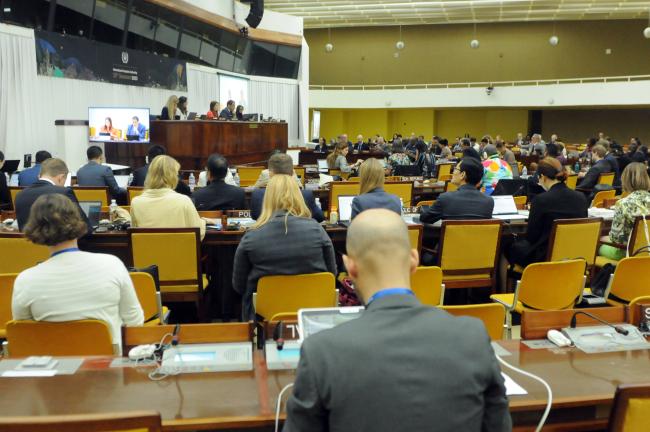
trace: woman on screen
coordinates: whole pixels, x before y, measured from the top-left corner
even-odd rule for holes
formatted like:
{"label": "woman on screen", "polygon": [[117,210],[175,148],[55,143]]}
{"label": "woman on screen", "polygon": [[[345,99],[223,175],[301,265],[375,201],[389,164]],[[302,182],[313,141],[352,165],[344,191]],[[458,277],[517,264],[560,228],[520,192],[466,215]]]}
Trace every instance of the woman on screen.
{"label": "woman on screen", "polygon": [[110,136],[110,139],[114,140],[115,139],[119,139],[120,137],[120,131],[116,129],[114,129],[112,124],[112,120],[110,117],[106,117],[105,120],[104,126],[100,129],[100,135],[103,136]]}
{"label": "woman on screen", "polygon": [[219,117],[220,105],[221,104],[217,101],[211,101],[209,110],[205,116],[209,119],[215,119]]}
{"label": "woman on screen", "polygon": [[242,121],[243,119],[244,108],[242,105],[238,105],[236,108],[236,116],[237,120]]}
{"label": "woman on screen", "polygon": [[178,96],[173,95],[168,98],[166,105],[162,109],[161,113],[160,120],[172,120],[176,119],[176,114],[178,103]]}

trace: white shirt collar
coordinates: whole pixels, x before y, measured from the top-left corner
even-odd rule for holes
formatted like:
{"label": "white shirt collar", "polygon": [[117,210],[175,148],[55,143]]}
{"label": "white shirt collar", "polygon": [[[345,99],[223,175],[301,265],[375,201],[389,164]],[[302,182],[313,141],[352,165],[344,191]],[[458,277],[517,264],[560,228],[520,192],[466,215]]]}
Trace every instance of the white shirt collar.
{"label": "white shirt collar", "polygon": [[56,184],[51,180],[47,178],[42,177],[38,180],[40,180],[48,182],[53,185],[56,186]]}

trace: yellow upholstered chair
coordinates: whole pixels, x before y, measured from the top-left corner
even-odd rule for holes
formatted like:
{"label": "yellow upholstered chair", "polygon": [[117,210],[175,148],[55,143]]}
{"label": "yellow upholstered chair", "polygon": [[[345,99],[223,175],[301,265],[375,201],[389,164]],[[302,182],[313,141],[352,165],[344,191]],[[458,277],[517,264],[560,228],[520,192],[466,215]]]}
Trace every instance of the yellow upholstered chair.
{"label": "yellow upholstered chair", "polygon": [[612,189],[613,190],[600,191],[596,193],[590,205],[592,207],[603,208],[605,200],[610,200],[615,198],[616,191]]}
{"label": "yellow upholstered chair", "polygon": [[426,305],[433,306],[438,306],[443,304],[444,296],[444,284],[442,284],[442,271],[440,267],[434,266],[419,266],[414,274],[411,275],[411,288],[420,302]]}
{"label": "yellow upholstered chair", "polygon": [[[489,287],[494,289],[495,283],[498,254],[501,236],[502,220],[446,220],[442,222],[439,247],[438,264],[443,270],[443,282],[447,289],[456,288]],[[477,245],[477,247],[468,247],[468,245]]]}
{"label": "yellow upholstered chair", "polygon": [[402,177],[400,176],[386,176],[385,178],[385,182],[398,182],[402,181]]}
{"label": "yellow upholstered chair", "polygon": [[[333,176],[338,176],[342,179],[344,180],[348,180],[350,176],[351,173],[344,173],[342,172],[338,169],[329,169],[328,171],[328,175]],[[358,182],[360,180],[356,177],[349,181],[354,181]]]}
{"label": "yellow upholstered chair", "polygon": [[4,339],[6,336],[6,323],[12,320],[12,297],[14,281],[18,274],[14,273],[12,274],[0,274],[0,339]]}
{"label": "yellow upholstered chair", "polygon": [[440,181],[447,181],[451,180],[452,176],[452,174],[453,168],[457,165],[454,163],[444,163],[438,165],[437,180]]}
{"label": "yellow upholstered chair", "polygon": [[414,225],[407,225],[410,244],[412,248],[417,250],[419,255],[420,253],[421,255],[423,232],[423,226],[419,224]]}
{"label": "yellow upholstered chair", "polygon": [[329,212],[336,211],[338,210],[338,196],[343,195],[360,195],[360,184],[352,182],[330,182],[329,197]]}
{"label": "yellow upholstered chair", "polygon": [[201,269],[201,244],[199,228],[133,228],[128,230],[129,236],[129,242],[133,267],[142,268],[155,264],[159,268],[159,281],[163,300],[173,302],[195,302],[200,318],[203,314],[202,303],[203,290],[209,284]]}
{"label": "yellow upholstered chair", "polygon": [[[631,233],[630,234],[630,240],[627,246],[627,252],[629,256],[646,256],[650,255],[650,221],[650,217],[646,217],[646,221],[642,216],[637,216]],[[617,261],[599,255],[596,259],[596,267],[602,267],[608,263],[616,265]],[[646,228],[649,232],[646,237]]]}
{"label": "yellow upholstered chair", "polygon": [[612,186],[614,181],[615,175],[616,174],[612,172],[609,172],[605,173],[601,173],[599,176],[597,184],[608,185]]}
{"label": "yellow upholstered chair", "polygon": [[108,206],[110,202],[109,198],[109,194],[108,187],[73,186],[73,190],[78,201],[100,201],[102,206]]}
{"label": "yellow upholstered chair", "polygon": [[455,184],[450,181],[446,181],[445,184],[444,191],[447,192],[452,192],[457,190],[458,189],[458,185]]}
{"label": "yellow upholstered chair", "polygon": [[259,279],[256,292],[253,297],[253,301],[256,313],[264,318],[269,319],[280,313],[294,313],[303,308],[335,307],[338,303],[338,297],[335,285],[335,278],[331,273],[323,272],[324,273],[274,276],[266,276]]}
{"label": "yellow upholstered chair", "polygon": [[504,305],[507,311],[506,322],[509,333],[511,328],[511,312],[521,313],[524,309],[543,310],[559,310],[571,308],[581,301],[585,282],[585,261],[581,259],[563,261],[535,263],[531,264],[524,269],[521,280],[517,284],[514,294],[494,294],[490,297],[495,301]]}
{"label": "yellow upholstered chair", "polygon": [[254,186],[261,173],[266,167],[260,166],[241,166],[237,168],[237,172],[239,176],[240,180],[240,187]]}
{"label": "yellow upholstered chair", "polygon": [[650,383],[642,384],[622,384],[617,387],[612,408],[610,415],[608,430],[610,432],[647,432],[649,429],[648,414],[650,411]]}
{"label": "yellow upholstered chair", "polygon": [[69,414],[56,416],[0,417],[0,429],[4,432],[57,432],[61,431],[78,432],[162,432],[162,427],[160,414],[154,411],[129,411],[131,412],[117,413],[73,415]]}
{"label": "yellow upholstered chair", "polygon": [[527,200],[528,197],[524,195],[525,196],[514,196],[514,201],[516,205],[517,209],[522,210],[524,209],[526,204]]}
{"label": "yellow upholstered chair", "polygon": [[101,355],[110,356],[114,354],[111,334],[108,326],[105,322],[97,320],[86,320],[63,322],[12,321],[6,325],[6,335],[8,343],[8,349],[10,357],[46,356],[84,356]]}
{"label": "yellow upholstered chair", "polygon": [[565,183],[568,188],[572,190],[575,190],[577,186],[578,176],[577,174],[572,174],[567,177],[567,179]]}
{"label": "yellow upholstered chair", "polygon": [[26,187],[16,186],[10,186],[8,188],[10,195],[13,210],[14,208],[15,210],[15,204],[16,196]]}
{"label": "yellow upholstered chair", "polygon": [[89,129],[89,136],[91,137],[95,137],[96,135],[96,127],[92,126],[90,126]]}
{"label": "yellow upholstered chair", "polygon": [[306,170],[304,167],[298,166],[294,166],[294,170],[295,174],[299,177],[302,185],[304,187],[306,180],[305,175],[306,177]]}
{"label": "yellow upholstered chair", "polygon": [[506,310],[502,304],[496,303],[489,303],[487,304],[479,304],[456,306],[441,306],[442,309],[455,316],[469,316],[477,318],[483,321],[488,334],[492,340],[498,340],[503,339],[503,335]]}
{"label": "yellow upholstered chair", "polygon": [[127,188],[127,200],[129,205],[131,204],[133,199],[138,196],[142,194],[144,191],[144,187],[138,187],[130,186],[128,187]]}
{"label": "yellow upholstered chair", "polygon": [[143,310],[145,325],[147,326],[165,324],[169,311],[167,307],[163,307],[160,293],[156,289],[155,281],[149,273],[143,272],[130,272],[129,274],[133,283],[136,294]]}
{"label": "yellow upholstered chair", "polygon": [[384,185],[384,191],[388,193],[393,194],[401,198],[403,205],[407,207],[411,206],[412,198],[413,186],[413,182],[386,182]]}
{"label": "yellow upholstered chair", "polygon": [[419,208],[423,206],[433,206],[435,202],[435,200],[424,200],[426,201],[421,201],[416,204],[416,207]]}
{"label": "yellow upholstered chair", "polygon": [[48,248],[44,246],[33,244],[20,233],[0,233],[0,274],[13,273],[19,273],[48,259],[50,254]]}
{"label": "yellow upholstered chair", "polygon": [[611,280],[611,286],[609,293],[608,303],[616,305],[626,304],[636,298],[646,296],[650,296],[650,255],[625,258],[621,259],[617,264]]}
{"label": "yellow upholstered chair", "polygon": [[455,158],[458,159],[462,159],[463,155],[463,153],[461,152],[455,152],[454,155]]}

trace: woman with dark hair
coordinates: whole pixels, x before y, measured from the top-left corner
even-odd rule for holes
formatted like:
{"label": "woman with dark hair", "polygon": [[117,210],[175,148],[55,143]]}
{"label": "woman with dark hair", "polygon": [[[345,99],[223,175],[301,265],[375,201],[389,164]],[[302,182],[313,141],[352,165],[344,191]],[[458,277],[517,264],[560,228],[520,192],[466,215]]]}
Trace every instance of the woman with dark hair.
{"label": "woman with dark hair", "polygon": [[48,194],[40,197],[34,202],[24,231],[25,235],[32,243],[47,246],[51,254],[49,259],[20,273],[14,283],[12,306],[13,319],[58,322],[91,319],[103,320],[110,327],[116,354],[120,351],[122,326],[142,326],[144,316],[127,270],[121,260],[112,255],[80,251],[76,241],[87,233],[87,228],[78,208],[68,197],[60,194]]}
{"label": "woman with dark hair", "polygon": [[241,105],[237,105],[235,114],[237,119],[237,120],[241,121],[245,118],[243,118],[244,112],[244,107]]}
{"label": "woman with dark hair", "polygon": [[218,101],[211,101],[209,106],[209,110],[205,116],[209,119],[215,119],[219,117],[220,107],[220,105]]}
{"label": "woman with dark hair", "polygon": [[524,267],[531,263],[544,261],[547,255],[548,243],[552,226],[556,219],[587,218],[588,203],[584,194],[570,189],[565,184],[567,173],[557,159],[548,157],[540,161],[537,168],[537,172],[539,176],[539,184],[546,191],[534,197],[531,202],[526,239],[518,240],[505,249],[505,256],[502,260],[501,271],[502,288],[505,288],[506,272],[509,264],[517,264]]}
{"label": "woman with dark hair", "polygon": [[358,166],[364,161],[360,159],[354,164],[349,166],[346,157],[349,151],[349,148],[346,142],[340,142],[336,147],[334,151],[327,156],[327,163],[329,169],[337,169],[341,171],[341,173],[349,174],[357,170]]}
{"label": "woman with dark hair", "polygon": [[111,117],[106,117],[105,120],[104,125],[100,130],[100,134],[102,135],[106,135],[110,136],[111,139],[119,139],[120,135],[119,131],[117,129],[113,128],[112,121]]}
{"label": "woman with dark hair", "polygon": [[326,139],[323,137],[322,136],[319,140],[319,141],[314,150],[316,152],[326,153],[328,152],[328,148]]}

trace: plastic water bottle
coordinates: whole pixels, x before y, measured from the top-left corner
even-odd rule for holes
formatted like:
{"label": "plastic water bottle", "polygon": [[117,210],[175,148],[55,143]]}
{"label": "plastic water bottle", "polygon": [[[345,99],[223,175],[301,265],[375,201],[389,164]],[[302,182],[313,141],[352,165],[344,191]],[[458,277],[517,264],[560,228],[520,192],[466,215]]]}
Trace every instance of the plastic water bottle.
{"label": "plastic water bottle", "polygon": [[235,171],[234,179],[235,185],[239,187],[240,185],[240,178],[237,171],[236,173]]}
{"label": "plastic water bottle", "polygon": [[110,220],[115,220],[117,217],[117,212],[118,206],[115,199],[112,199],[109,208],[109,216]]}
{"label": "plastic water bottle", "polygon": [[322,209],[321,202],[320,203],[320,198],[315,198],[315,202],[317,207],[320,209]]}
{"label": "plastic water bottle", "polygon": [[196,181],[193,171],[191,174],[190,172],[188,183],[189,183],[189,187],[192,193],[194,190],[196,185]]}
{"label": "plastic water bottle", "polygon": [[330,215],[330,224],[332,225],[337,224],[338,220],[338,212],[336,211],[331,211],[329,217]]}
{"label": "plastic water bottle", "polygon": [[132,185],[134,177],[133,173],[130,173],[128,179],[127,185],[130,186]]}
{"label": "plastic water bottle", "polygon": [[525,165],[522,170],[522,171],[521,175],[525,178],[528,174],[527,168]]}

